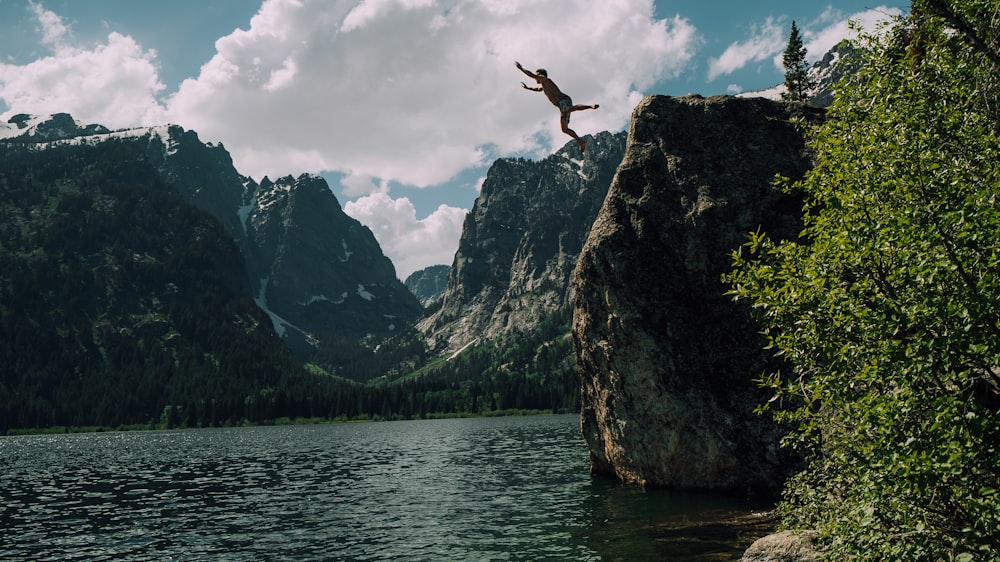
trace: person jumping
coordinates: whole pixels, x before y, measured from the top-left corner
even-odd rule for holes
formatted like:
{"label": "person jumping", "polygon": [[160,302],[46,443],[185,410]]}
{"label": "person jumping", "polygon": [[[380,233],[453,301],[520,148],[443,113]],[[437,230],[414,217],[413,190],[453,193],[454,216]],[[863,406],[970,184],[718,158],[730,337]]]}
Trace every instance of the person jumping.
{"label": "person jumping", "polygon": [[590,109],[598,109],[600,105],[574,105],[570,97],[561,91],[553,81],[548,78],[546,69],[538,69],[534,73],[524,69],[520,63],[515,61],[516,67],[539,84],[537,88],[529,87],[524,82],[520,82],[524,89],[544,93],[551,103],[559,109],[560,113],[561,130],[579,143],[581,154],[585,149],[586,143],[578,136],[576,132],[569,128],[570,114],[575,111]]}

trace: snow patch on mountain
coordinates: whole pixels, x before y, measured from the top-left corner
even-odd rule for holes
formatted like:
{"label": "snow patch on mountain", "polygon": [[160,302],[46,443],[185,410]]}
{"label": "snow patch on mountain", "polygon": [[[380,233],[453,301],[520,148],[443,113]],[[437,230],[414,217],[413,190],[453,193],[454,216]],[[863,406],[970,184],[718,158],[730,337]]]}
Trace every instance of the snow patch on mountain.
{"label": "snow patch on mountain", "polygon": [[341,262],[347,262],[350,258],[353,253],[354,252],[350,251],[346,240],[342,238],[341,240],[342,246],[344,252],[344,256],[341,260]]}
{"label": "snow patch on mountain", "polygon": [[279,337],[285,338],[288,330],[291,329],[303,335],[308,343],[315,347],[318,343],[318,340],[310,334],[304,331],[274,312],[268,307],[267,302],[266,292],[270,282],[269,277],[264,277],[260,279],[260,288],[254,300],[258,307],[270,317],[275,331]]}

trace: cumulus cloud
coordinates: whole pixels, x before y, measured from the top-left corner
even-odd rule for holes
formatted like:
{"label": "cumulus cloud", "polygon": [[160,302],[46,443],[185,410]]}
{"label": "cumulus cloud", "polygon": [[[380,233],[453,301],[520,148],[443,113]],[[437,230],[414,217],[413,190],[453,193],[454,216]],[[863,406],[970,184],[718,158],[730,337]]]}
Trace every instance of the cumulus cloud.
{"label": "cumulus cloud", "polygon": [[645,88],[663,78],[678,75],[694,56],[698,34],[685,18],[656,19],[652,0],[568,0],[556,4],[531,0],[265,0],[249,25],[217,40],[215,56],[167,98],[158,77],[155,50],[144,50],[133,38],[112,32],[103,45],[82,47],[68,45],[70,31],[57,14],[31,2],[42,40],[55,53],[26,65],[0,66],[0,97],[14,112],[72,112],[78,119],[117,127],[175,122],[229,147],[240,170],[255,177],[326,171],[399,182],[419,187],[443,183],[465,168],[483,165],[503,154],[541,155],[568,140],[559,130],[558,115],[543,97],[524,92],[517,84],[525,78],[513,66],[514,60],[549,68],[554,79],[580,103],[601,103],[601,110],[574,116],[574,125],[582,132],[621,129]]}
{"label": "cumulus cloud", "polygon": [[60,112],[70,113],[79,119],[103,124],[113,128],[141,125],[162,120],[165,115],[156,98],[165,86],[160,82],[155,62],[156,52],[144,49],[131,38],[117,33],[109,34],[105,42],[91,49],[76,48],[65,43],[70,31],[59,16],[32,2],[30,7],[39,24],[43,43],[53,49],[53,54],[22,65],[0,64],[0,96],[13,113],[42,114]]}
{"label": "cumulus cloud", "polygon": [[42,43],[46,45],[55,46],[60,45],[69,33],[69,29],[58,15],[46,9],[40,4],[29,0],[29,8],[33,13],[38,22],[42,36]]}
{"label": "cumulus cloud", "polygon": [[463,223],[467,210],[443,205],[424,219],[417,220],[415,209],[410,200],[404,197],[394,199],[384,192],[376,192],[345,204],[343,211],[370,228],[386,255],[394,264],[399,278],[404,279],[415,271],[431,265],[440,264],[450,265],[457,249]]}
{"label": "cumulus cloud", "polygon": [[[731,43],[719,57],[709,59],[708,79],[713,80],[717,77],[733,73],[751,63],[771,59],[776,68],[783,72],[783,53],[787,44],[790,27],[786,18],[769,18],[762,24],[752,26],[751,36],[748,40]],[[849,22],[853,21],[869,32],[873,32],[879,23],[901,14],[900,9],[881,6],[850,15],[846,15],[829,6],[814,20],[798,26],[807,52],[807,60],[816,61],[843,39],[857,36],[850,28]]]}
{"label": "cumulus cloud", "polygon": [[[248,26],[216,40],[216,54],[168,95],[159,77],[157,54],[130,37],[114,32],[95,44],[75,45],[71,26],[36,0],[26,3],[48,55],[23,65],[0,63],[0,109],[9,109],[0,119],[19,113],[69,112],[80,120],[116,128],[172,122],[197,131],[205,140],[224,143],[241,172],[255,177],[335,171],[342,180],[334,189],[359,200],[344,206],[373,230],[401,273],[433,263],[450,263],[466,210],[443,207],[419,221],[408,198],[391,198],[389,185],[420,187],[441,184],[465,169],[480,169],[499,156],[541,157],[570,140],[559,131],[558,114],[542,95],[520,89],[515,59],[531,69],[541,67],[578,103],[600,103],[601,109],[573,114],[573,127],[582,134],[623,128],[644,91],[663,79],[679,77],[691,64],[702,43],[696,28],[684,17],[657,18],[652,0],[562,0],[558,2],[512,0],[264,0]],[[733,44],[710,63],[710,78],[726,75],[746,65],[779,55],[787,41],[786,19],[770,19],[752,28],[750,38]],[[830,8],[820,18],[802,27],[809,54],[818,57],[847,34],[846,17]],[[850,16],[872,30],[875,21],[900,11],[881,7]]]}
{"label": "cumulus cloud", "polygon": [[557,2],[514,0],[265,0],[247,26],[216,40],[214,56],[168,94],[159,79],[157,53],[114,31],[96,44],[74,45],[71,27],[39,2],[29,3],[42,43],[52,54],[25,64],[0,64],[0,99],[9,110],[0,119],[19,113],[69,112],[80,120],[117,128],[175,123],[198,132],[201,138],[226,145],[239,172],[258,178],[334,171],[343,180],[333,188],[358,200],[344,206],[373,230],[401,273],[433,263],[450,263],[466,210],[444,206],[419,221],[408,198],[391,198],[389,184],[420,188],[445,183],[464,170],[482,168],[499,156],[541,157],[570,140],[559,130],[558,113],[542,95],[519,88],[525,77],[513,66],[516,59],[529,68],[545,67],[559,86],[580,104],[600,103],[601,109],[574,114],[573,127],[582,134],[623,128],[644,92],[660,79],[676,77],[690,65],[700,41],[695,28],[684,17],[657,18],[652,0],[564,0]]}
{"label": "cumulus cloud", "polygon": [[708,79],[712,80],[740,69],[752,62],[757,62],[770,59],[776,51],[782,50],[787,42],[787,33],[783,21],[769,18],[762,25],[753,25],[751,37],[744,41],[732,43],[718,58],[711,58],[709,62]]}
{"label": "cumulus cloud", "polygon": [[[171,120],[199,131],[203,136],[223,141],[244,173],[254,176],[332,170],[363,178],[377,178],[419,187],[443,183],[461,171],[506,154],[534,154],[570,140],[559,131],[558,114],[542,96],[519,89],[523,77],[512,64],[517,60],[532,68],[545,66],[554,80],[579,103],[600,103],[601,110],[573,116],[579,132],[622,129],[643,90],[662,77],[678,74],[694,56],[695,30],[685,19],[655,19],[652,0],[568,0],[557,3],[517,0],[470,2],[458,0],[266,0],[248,27],[216,41],[217,54],[203,66],[199,75],[184,82],[168,102]],[[348,180],[351,187],[365,182]]]}
{"label": "cumulus cloud", "polygon": [[[856,37],[856,33],[850,29],[849,22],[853,22],[868,34],[876,32],[879,24],[902,14],[900,9],[881,6],[845,17],[835,10],[828,8],[803,34],[803,38],[806,49],[813,58],[819,58],[843,39]],[[779,56],[775,61],[780,69],[781,62]]]}

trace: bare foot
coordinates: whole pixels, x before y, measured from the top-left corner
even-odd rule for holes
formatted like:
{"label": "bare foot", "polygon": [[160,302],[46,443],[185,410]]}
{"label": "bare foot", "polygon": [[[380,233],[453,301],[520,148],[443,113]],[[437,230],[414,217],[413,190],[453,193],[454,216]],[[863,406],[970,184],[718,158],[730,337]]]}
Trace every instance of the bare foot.
{"label": "bare foot", "polygon": [[579,144],[581,154],[584,153],[586,142],[580,139]]}
{"label": "bare foot", "polygon": [[599,108],[600,106],[597,104],[596,104],[592,106],[592,109],[596,109],[595,110]]}

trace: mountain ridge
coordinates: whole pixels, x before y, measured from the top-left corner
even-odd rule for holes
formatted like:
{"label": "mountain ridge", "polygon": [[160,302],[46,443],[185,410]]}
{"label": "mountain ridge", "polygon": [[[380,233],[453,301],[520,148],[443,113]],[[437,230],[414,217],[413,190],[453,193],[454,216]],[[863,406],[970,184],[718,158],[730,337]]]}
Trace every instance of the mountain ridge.
{"label": "mountain ridge", "polygon": [[[182,198],[215,217],[237,244],[245,258],[248,282],[254,289],[255,301],[266,311],[274,327],[301,361],[318,361],[336,372],[338,350],[367,339],[373,342],[396,335],[417,319],[423,307],[396,277],[393,265],[382,252],[369,229],[345,213],[324,179],[315,175],[287,176],[273,181],[265,177],[258,183],[238,172],[223,144],[202,143],[197,134],[174,124],[113,131],[99,125],[84,125],[65,113],[46,116],[18,115],[0,128],[0,143],[17,144],[39,152],[59,147],[92,146],[108,142],[132,143],[141,149],[164,183]],[[341,244],[327,245],[328,240],[341,240]]]}

